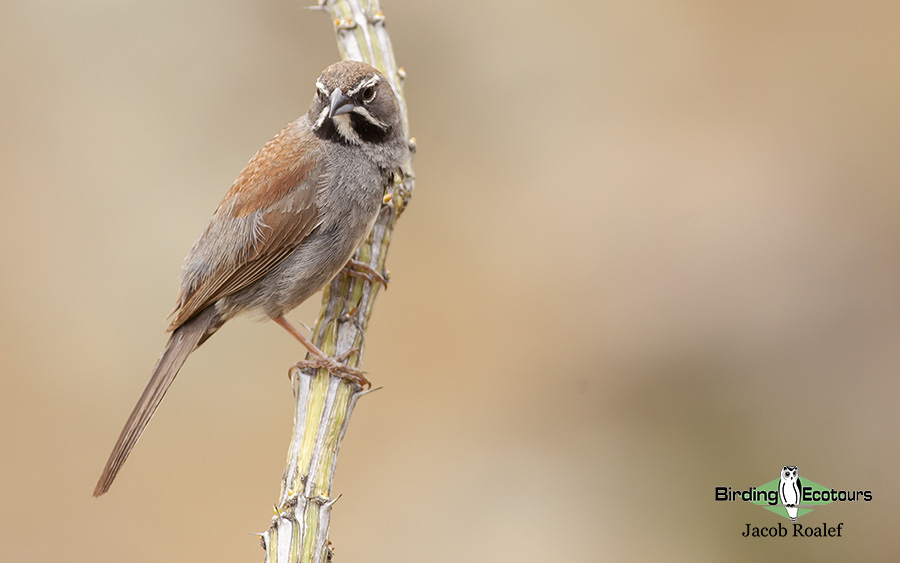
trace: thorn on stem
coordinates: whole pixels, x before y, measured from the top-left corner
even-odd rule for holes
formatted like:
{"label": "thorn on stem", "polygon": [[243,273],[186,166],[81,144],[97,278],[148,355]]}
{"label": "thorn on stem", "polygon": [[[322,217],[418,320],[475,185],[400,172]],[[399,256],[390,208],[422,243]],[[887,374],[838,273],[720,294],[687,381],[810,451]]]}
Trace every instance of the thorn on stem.
{"label": "thorn on stem", "polygon": [[334,25],[337,30],[342,31],[346,31],[354,29],[357,27],[357,23],[351,19],[342,20],[337,17],[334,21]]}

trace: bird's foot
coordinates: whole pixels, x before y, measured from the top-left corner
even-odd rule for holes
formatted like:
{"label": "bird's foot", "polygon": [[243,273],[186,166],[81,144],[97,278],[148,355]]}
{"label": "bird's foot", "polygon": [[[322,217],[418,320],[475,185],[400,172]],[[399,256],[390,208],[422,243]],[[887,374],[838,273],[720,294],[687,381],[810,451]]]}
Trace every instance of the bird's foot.
{"label": "bird's foot", "polygon": [[386,272],[379,272],[367,264],[350,258],[344,268],[344,270],[348,275],[365,279],[371,283],[380,282],[387,290],[390,275]]}
{"label": "bird's foot", "polygon": [[[365,373],[361,370],[342,364],[338,359],[325,356],[313,356],[310,358],[299,361],[296,365],[299,369],[317,369],[324,368],[328,370],[332,375],[349,381],[364,388],[371,388],[371,382],[365,377]],[[344,359],[358,350],[351,350],[338,358]]]}
{"label": "bird's foot", "polygon": [[349,357],[360,352],[360,348],[353,348],[335,358],[337,361],[342,362],[346,361]]}
{"label": "bird's foot", "polygon": [[324,368],[334,375],[352,382],[362,387],[371,387],[371,383],[366,378],[363,371],[340,363],[348,358],[353,354],[360,352],[357,347],[336,358],[330,357],[320,349],[292,325],[284,316],[272,319],[295,337],[309,351],[311,358],[302,360],[295,365],[300,369],[310,368],[315,369]]}

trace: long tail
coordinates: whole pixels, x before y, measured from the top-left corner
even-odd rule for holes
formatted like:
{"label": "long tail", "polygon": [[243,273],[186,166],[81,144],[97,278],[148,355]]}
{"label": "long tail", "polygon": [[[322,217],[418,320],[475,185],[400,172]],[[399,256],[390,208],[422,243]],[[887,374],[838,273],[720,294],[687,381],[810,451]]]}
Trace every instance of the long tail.
{"label": "long tail", "polygon": [[209,306],[195,317],[176,329],[172,334],[156,365],[153,374],[120,434],[93,493],[97,497],[107,492],[112,483],[164,396],[189,354],[220,327],[214,306]]}

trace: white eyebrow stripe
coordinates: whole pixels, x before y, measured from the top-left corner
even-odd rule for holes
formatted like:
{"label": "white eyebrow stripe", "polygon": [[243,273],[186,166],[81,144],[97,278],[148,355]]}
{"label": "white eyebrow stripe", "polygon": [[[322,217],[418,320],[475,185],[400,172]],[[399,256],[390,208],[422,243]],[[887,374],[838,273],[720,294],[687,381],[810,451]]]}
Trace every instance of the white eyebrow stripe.
{"label": "white eyebrow stripe", "polygon": [[322,82],[317,80],[315,84],[318,91],[326,95],[327,97],[328,93],[328,92],[326,88]]}
{"label": "white eyebrow stripe", "polygon": [[376,85],[380,81],[380,77],[376,74],[370,78],[362,83],[358,86],[352,90],[348,91],[346,95],[351,96],[366,88]]}

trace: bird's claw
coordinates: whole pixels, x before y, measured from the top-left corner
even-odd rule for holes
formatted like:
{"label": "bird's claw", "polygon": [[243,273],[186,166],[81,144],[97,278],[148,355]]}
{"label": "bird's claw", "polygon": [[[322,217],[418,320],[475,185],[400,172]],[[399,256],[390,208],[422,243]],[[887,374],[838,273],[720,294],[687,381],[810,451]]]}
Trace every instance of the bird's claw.
{"label": "bird's claw", "polygon": [[365,279],[371,283],[377,282],[382,284],[385,289],[388,287],[389,279],[387,272],[379,272],[368,264],[352,259],[350,259],[344,269],[347,274],[353,277],[357,277]]}
{"label": "bird's claw", "polygon": [[[365,373],[361,370],[342,364],[336,358],[311,356],[311,358],[302,360],[295,364],[298,369],[318,369],[322,368],[326,369],[333,375],[340,378],[345,379],[363,388],[371,388],[371,382],[365,377]],[[354,349],[346,353],[339,357],[342,361],[359,350]]]}

